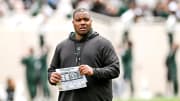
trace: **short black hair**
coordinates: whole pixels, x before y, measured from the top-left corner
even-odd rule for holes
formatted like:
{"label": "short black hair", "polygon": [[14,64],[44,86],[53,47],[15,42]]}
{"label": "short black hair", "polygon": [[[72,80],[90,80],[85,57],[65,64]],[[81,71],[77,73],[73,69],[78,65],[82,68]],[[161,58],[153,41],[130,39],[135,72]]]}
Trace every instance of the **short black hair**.
{"label": "short black hair", "polygon": [[75,14],[79,12],[88,12],[89,14],[89,10],[88,10],[84,8],[78,8],[74,10],[73,15],[73,19],[75,15]]}

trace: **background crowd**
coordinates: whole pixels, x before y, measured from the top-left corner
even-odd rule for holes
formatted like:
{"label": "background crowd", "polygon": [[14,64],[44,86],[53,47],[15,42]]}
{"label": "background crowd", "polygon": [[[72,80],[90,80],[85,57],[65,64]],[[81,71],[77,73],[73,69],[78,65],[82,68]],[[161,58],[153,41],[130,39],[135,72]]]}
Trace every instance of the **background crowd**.
{"label": "background crowd", "polygon": [[[27,85],[27,92],[25,99],[42,100],[37,97],[39,90],[43,93],[42,95],[44,99],[43,101],[51,101],[51,96],[53,100],[54,91],[51,94],[51,89],[48,84],[47,79],[47,71],[50,56],[48,55],[52,49],[53,45],[46,40],[56,40],[49,33],[47,29],[50,28],[49,25],[52,25],[51,22],[54,18],[59,19],[63,22],[54,21],[62,24],[60,25],[66,25],[67,22],[71,21],[72,13],[75,8],[85,8],[91,11],[95,17],[95,21],[99,22],[102,24],[107,24],[108,31],[112,35],[105,35],[113,42],[116,49],[121,62],[121,73],[120,77],[116,80],[114,80],[114,96],[122,98],[124,95],[130,97],[137,97],[137,89],[136,82],[141,82],[135,80],[134,77],[135,65],[134,65],[136,53],[134,48],[137,48],[133,38],[133,31],[137,23],[151,23],[160,24],[164,29],[164,34],[167,40],[167,53],[163,56],[165,57],[163,61],[165,74],[164,77],[166,86],[163,94],[157,91],[155,95],[146,92],[150,91],[146,88],[149,83],[145,82],[141,85],[145,85],[144,97],[152,97],[153,95],[164,96],[174,96],[178,97],[179,93],[179,86],[178,69],[180,61],[178,55],[179,42],[177,37],[179,33],[177,33],[178,26],[180,19],[180,0],[0,0],[0,20],[1,26],[5,26],[7,22],[8,27],[14,25],[15,30],[19,28],[19,26],[24,26],[29,20],[30,25],[27,29],[31,30],[31,27],[35,26],[38,28],[34,31],[36,39],[29,39],[32,40],[38,40],[33,47],[28,46],[28,45],[18,50],[23,50],[25,47],[28,51],[27,54],[19,56],[18,62],[21,64],[17,66],[21,66],[25,68],[24,72],[26,81],[22,83]],[[10,74],[5,74],[0,82],[0,101],[17,101],[15,97],[17,92],[17,79],[7,76]],[[114,21],[123,25],[119,27],[115,26],[119,33],[116,33],[119,37],[117,42],[114,38],[116,37],[111,26],[112,25],[111,20],[114,24],[113,20]],[[51,26],[52,27],[58,27],[56,30],[60,27],[70,30],[71,30],[69,26],[62,27],[63,26],[57,26]],[[63,34],[68,34],[61,31],[59,31],[59,37],[63,38]],[[0,63],[1,73],[5,65]],[[28,39],[23,39],[20,43],[26,43]],[[36,25],[32,25],[34,20]],[[98,30],[103,30],[100,26]],[[2,42],[2,46],[7,44]],[[16,68],[11,67],[12,71]],[[136,40],[144,40],[140,38]],[[8,61],[10,65],[12,61]],[[147,32],[140,32],[144,34]],[[141,62],[148,61],[149,60],[145,60]],[[8,29],[1,29],[4,30],[10,30]],[[158,30],[156,34],[159,34]],[[19,37],[25,36],[27,35],[23,35]],[[154,30],[153,28],[149,30]],[[2,87],[1,85],[6,85]],[[129,93],[126,95],[127,91]],[[102,35],[105,33],[101,33]],[[31,68],[32,70],[28,69]]]}

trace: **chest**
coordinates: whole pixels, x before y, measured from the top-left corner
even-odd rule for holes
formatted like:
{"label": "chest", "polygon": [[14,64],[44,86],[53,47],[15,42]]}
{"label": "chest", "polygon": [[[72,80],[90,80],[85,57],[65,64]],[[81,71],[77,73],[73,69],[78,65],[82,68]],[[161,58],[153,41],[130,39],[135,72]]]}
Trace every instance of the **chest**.
{"label": "chest", "polygon": [[78,65],[83,64],[89,64],[89,63],[97,60],[98,58],[99,60],[100,55],[100,51],[101,51],[98,45],[96,45],[98,44],[92,41],[88,41],[88,42],[77,43],[73,42],[68,43],[67,45],[63,47],[60,54],[61,58],[60,56],[61,63]]}

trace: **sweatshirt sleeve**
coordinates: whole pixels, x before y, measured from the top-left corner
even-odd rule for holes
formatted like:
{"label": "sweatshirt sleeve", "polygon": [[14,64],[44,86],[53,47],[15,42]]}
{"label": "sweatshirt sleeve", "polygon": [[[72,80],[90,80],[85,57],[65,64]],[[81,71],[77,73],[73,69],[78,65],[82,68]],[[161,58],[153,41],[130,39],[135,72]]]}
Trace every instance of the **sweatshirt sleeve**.
{"label": "sweatshirt sleeve", "polygon": [[94,73],[93,77],[100,79],[112,79],[118,77],[120,73],[119,64],[119,59],[112,45],[109,41],[106,40],[103,44],[102,42],[102,48],[101,46],[100,53],[102,58],[100,59],[102,59],[103,67],[93,68]]}
{"label": "sweatshirt sleeve", "polygon": [[51,62],[50,67],[48,70],[48,79],[50,84],[55,85],[57,85],[50,82],[50,76],[52,72],[56,72],[54,71],[59,67],[60,63],[60,55],[59,57],[60,53],[59,55],[60,51],[60,50],[58,46],[57,46],[55,50],[54,55]]}

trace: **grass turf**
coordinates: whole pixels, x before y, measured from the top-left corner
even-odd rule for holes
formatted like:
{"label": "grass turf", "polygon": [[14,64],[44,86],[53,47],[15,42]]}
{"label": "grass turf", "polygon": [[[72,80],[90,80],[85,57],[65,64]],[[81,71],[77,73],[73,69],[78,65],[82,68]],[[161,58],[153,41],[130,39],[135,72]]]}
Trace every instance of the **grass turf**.
{"label": "grass turf", "polygon": [[123,99],[119,99],[115,98],[115,99],[112,100],[115,101],[180,101],[180,98],[159,98],[145,99],[125,99],[127,100]]}

